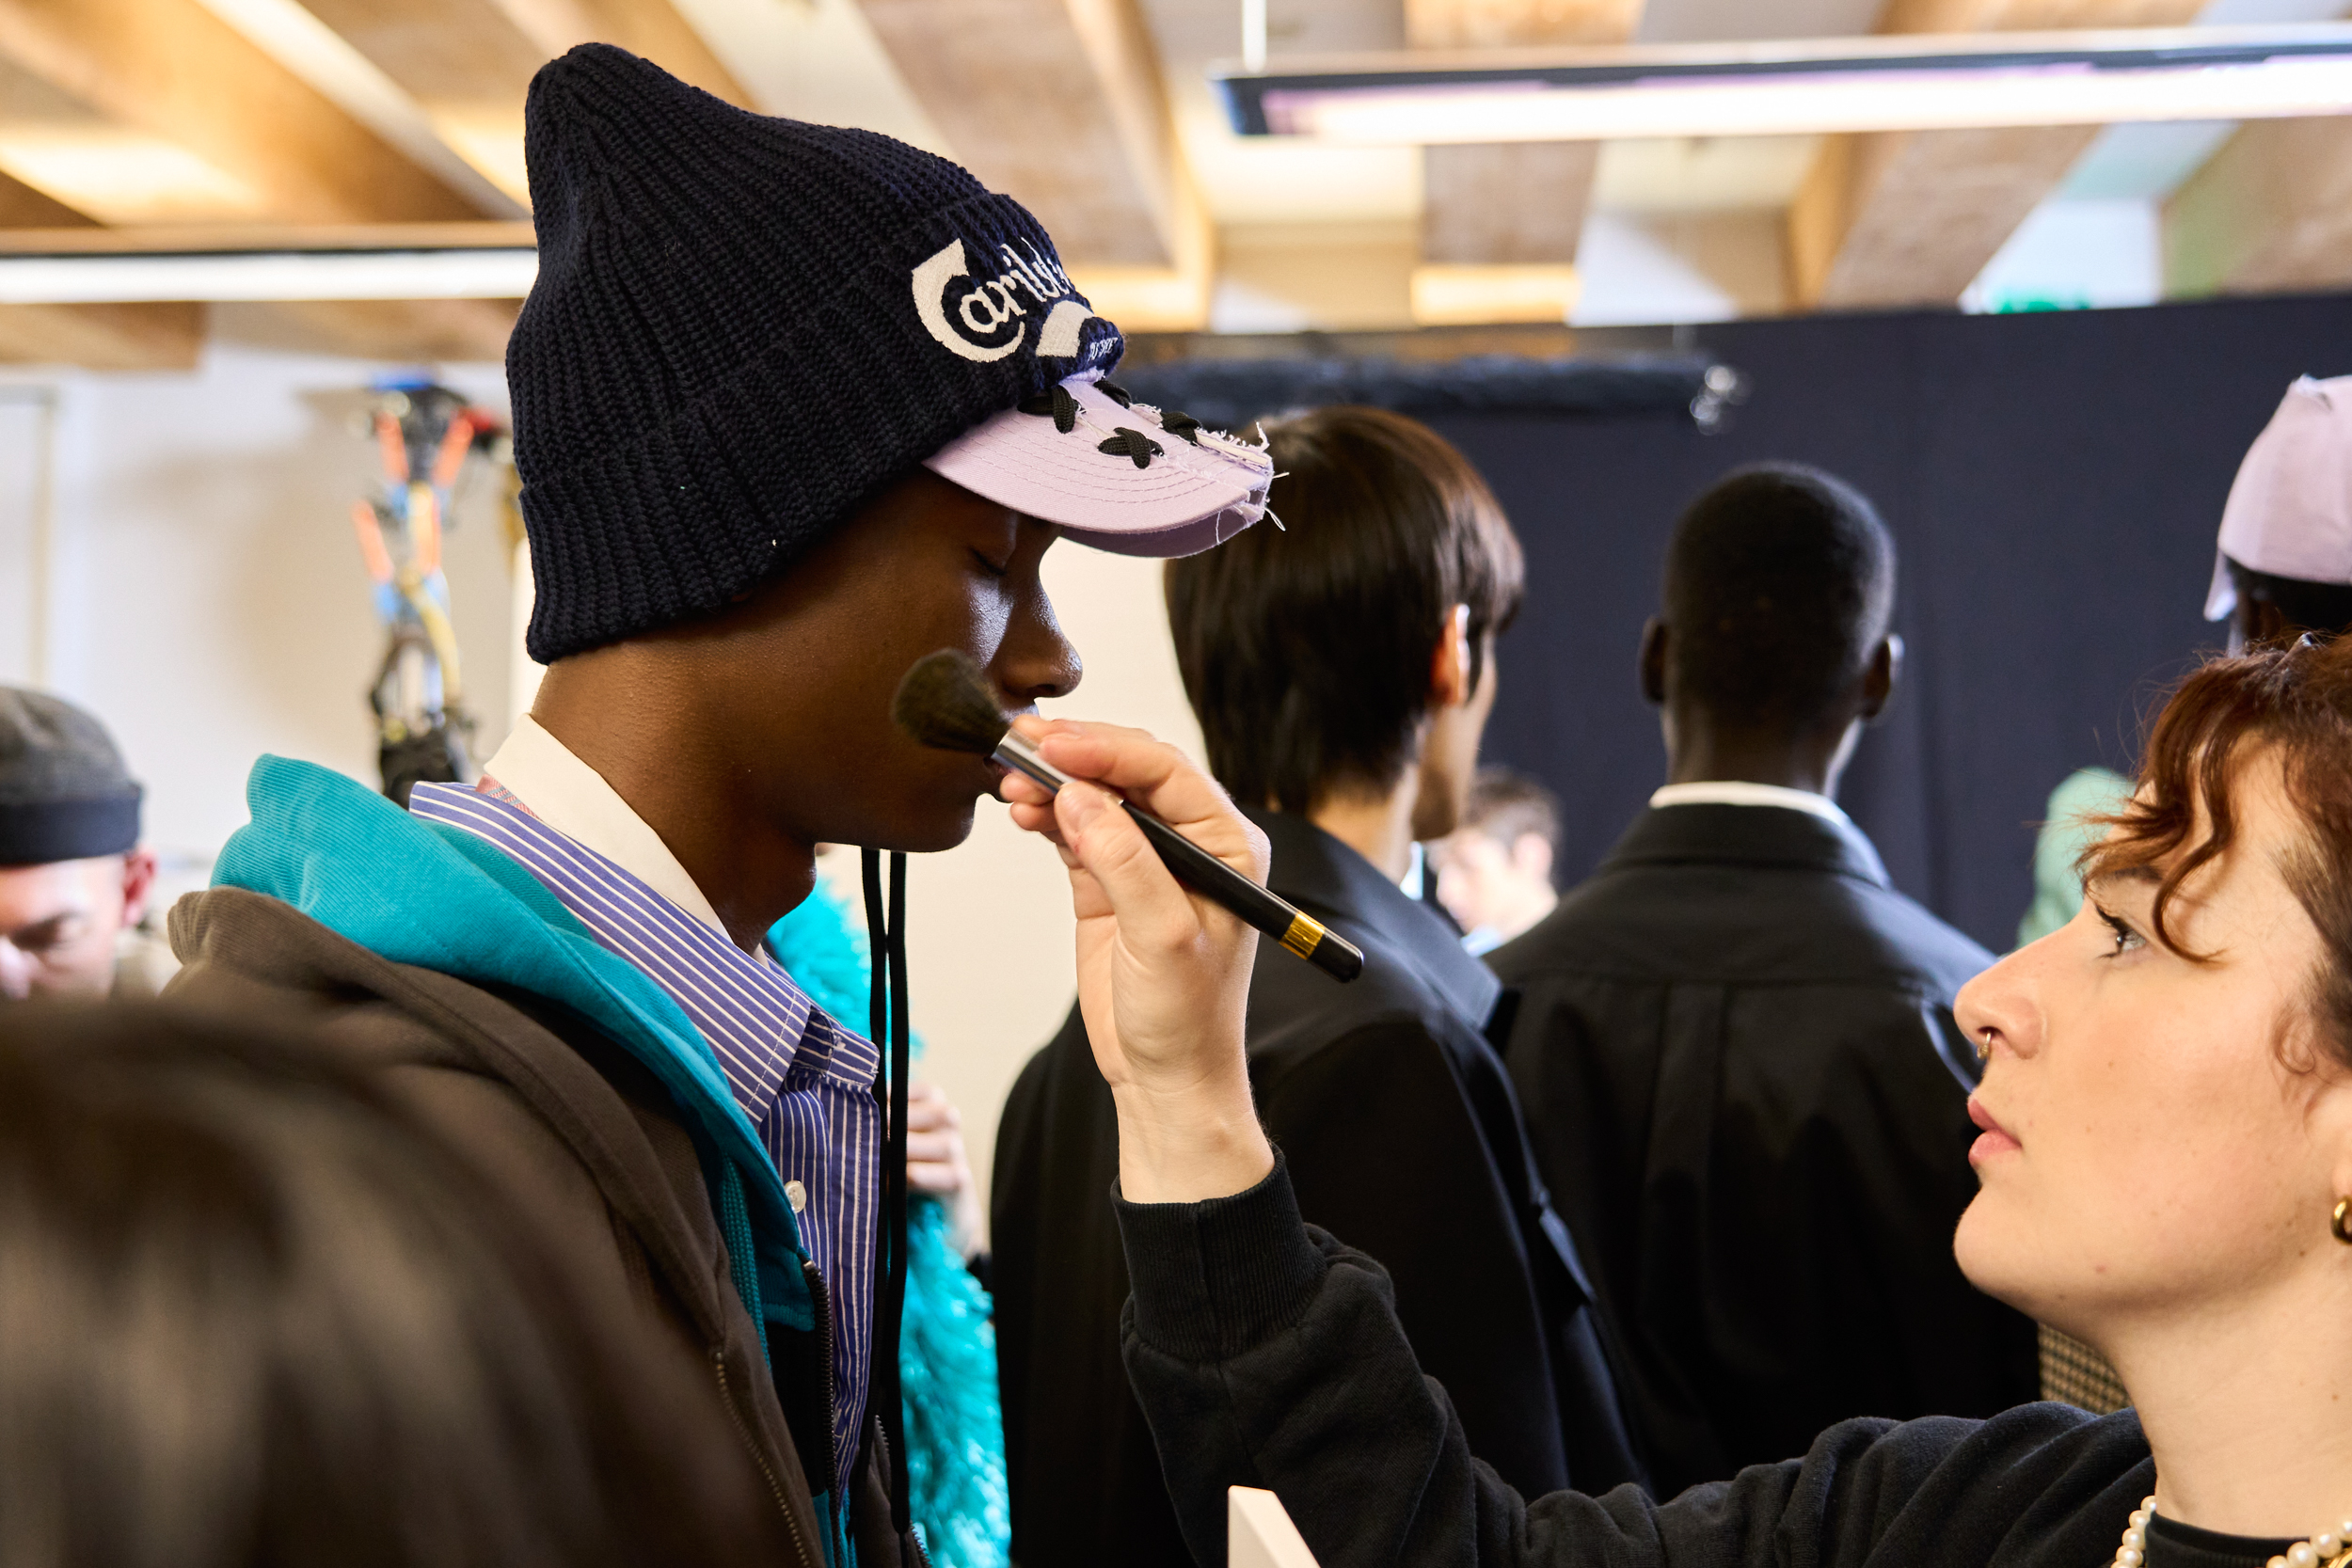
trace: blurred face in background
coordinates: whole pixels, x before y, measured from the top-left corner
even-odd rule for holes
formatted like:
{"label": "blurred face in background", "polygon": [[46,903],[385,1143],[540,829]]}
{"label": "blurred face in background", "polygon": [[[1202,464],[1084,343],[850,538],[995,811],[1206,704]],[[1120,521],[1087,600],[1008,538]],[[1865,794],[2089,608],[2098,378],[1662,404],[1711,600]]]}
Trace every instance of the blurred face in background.
{"label": "blurred face in background", "polygon": [[118,938],[142,919],[157,864],[152,853],[140,848],[125,854],[0,868],[0,1000],[20,1001],[34,997],[104,997],[114,983]]}
{"label": "blurred face in background", "polygon": [[1438,900],[1466,932],[1489,934],[1496,942],[1511,940],[1537,923],[1556,906],[1557,896],[1551,882],[1553,850],[1539,833],[1523,833],[1508,844],[1478,827],[1466,827],[1431,847]]}

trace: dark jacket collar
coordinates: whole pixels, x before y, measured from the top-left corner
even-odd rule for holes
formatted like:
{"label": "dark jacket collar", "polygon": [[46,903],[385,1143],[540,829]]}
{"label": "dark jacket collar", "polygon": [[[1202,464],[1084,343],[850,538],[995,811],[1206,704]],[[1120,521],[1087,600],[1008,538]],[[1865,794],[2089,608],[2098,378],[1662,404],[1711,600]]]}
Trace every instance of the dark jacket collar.
{"label": "dark jacket collar", "polygon": [[1734,863],[1811,869],[1850,877],[1884,889],[1893,885],[1875,848],[1857,827],[1804,811],[1782,806],[1695,803],[1651,808],[1637,817],[1600,865],[1603,873],[1625,866],[1690,863]]}
{"label": "dark jacket collar", "polygon": [[1268,885],[1275,892],[1332,926],[1406,971],[1475,1028],[1483,1029],[1502,990],[1501,983],[1484,962],[1465,952],[1452,928],[1430,909],[1411,898],[1358,852],[1298,815],[1246,809],[1246,814],[1267,834],[1273,851]]}

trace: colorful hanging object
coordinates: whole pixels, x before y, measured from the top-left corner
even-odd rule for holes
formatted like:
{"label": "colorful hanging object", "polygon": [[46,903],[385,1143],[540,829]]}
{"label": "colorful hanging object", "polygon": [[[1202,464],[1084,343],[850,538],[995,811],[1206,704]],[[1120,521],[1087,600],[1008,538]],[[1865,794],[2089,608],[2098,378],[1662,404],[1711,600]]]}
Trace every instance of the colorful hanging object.
{"label": "colorful hanging object", "polygon": [[379,759],[384,793],[405,806],[410,787],[418,782],[469,782],[473,769],[468,748],[474,721],[464,706],[461,661],[453,622],[442,548],[451,499],[469,456],[480,451],[495,462],[512,462],[503,421],[449,388],[418,377],[375,383],[368,420],[382,460],[383,479],[373,494],[354,503],[352,519],[361,557],[374,585],[374,603],[388,638],[386,653],[368,698],[378,726]]}

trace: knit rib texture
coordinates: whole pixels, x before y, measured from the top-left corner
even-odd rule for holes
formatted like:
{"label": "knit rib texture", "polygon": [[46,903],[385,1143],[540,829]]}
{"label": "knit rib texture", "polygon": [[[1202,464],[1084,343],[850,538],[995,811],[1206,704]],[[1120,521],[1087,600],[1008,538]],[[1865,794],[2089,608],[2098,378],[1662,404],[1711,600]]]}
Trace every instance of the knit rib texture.
{"label": "knit rib texture", "polygon": [[1179,1359],[1199,1362],[1231,1359],[1297,1320],[1329,1266],[1301,1219],[1286,1165],[1278,1150],[1276,1166],[1262,1182],[1245,1192],[1198,1203],[1139,1204],[1126,1202],[1114,1182],[1112,1196],[1132,1285],[1130,1304],[1136,1331],[1144,1341]]}
{"label": "knit rib texture", "polygon": [[[613,46],[587,43],[541,69],[529,90],[525,141],[541,269],[509,341],[507,366],[536,596],[526,645],[541,663],[716,611],[797,562],[878,492],[963,431],[1083,368],[1108,369],[1124,346],[1113,324],[1089,316],[1066,356],[1040,356],[1045,289],[1075,301],[1046,232],[1025,209],[950,162],[878,134],[760,116],[735,107]],[[944,322],[976,291],[954,337],[985,352],[1021,329],[1018,348],[981,360],[925,325],[914,272],[960,239],[975,277],[946,281]],[[1028,317],[1013,321],[1020,263],[1045,287],[1028,290]]]}

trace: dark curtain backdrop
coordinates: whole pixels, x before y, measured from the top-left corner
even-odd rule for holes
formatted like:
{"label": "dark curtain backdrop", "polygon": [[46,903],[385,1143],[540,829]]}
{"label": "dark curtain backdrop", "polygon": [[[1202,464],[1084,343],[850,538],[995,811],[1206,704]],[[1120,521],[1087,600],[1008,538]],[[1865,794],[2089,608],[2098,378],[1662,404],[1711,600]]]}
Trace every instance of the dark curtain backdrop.
{"label": "dark curtain backdrop", "polygon": [[2061,313],[1820,318],[1706,326],[1693,344],[1747,372],[1754,393],[1724,434],[1704,436],[1680,420],[1478,414],[1430,417],[1485,471],[1517,525],[1530,558],[1528,609],[1501,645],[1502,686],[1486,753],[1548,782],[1565,803],[1564,883],[1586,874],[1662,780],[1662,746],[1633,676],[1638,630],[1656,604],[1664,543],[1676,515],[1693,495],[1735,465],[1777,457],[1819,464],[1860,486],[1880,506],[1900,549],[1898,626],[1909,647],[1903,684],[1888,714],[1864,739],[1840,800],[1878,845],[1898,885],[1997,952],[2009,949],[2029,895],[2032,835],[2053,786],[2075,768],[2100,762],[2128,773],[2142,713],[2220,632],[2201,619],[2220,512],[2238,461],[2296,375],[2352,372],[2352,297],[2331,296]]}

